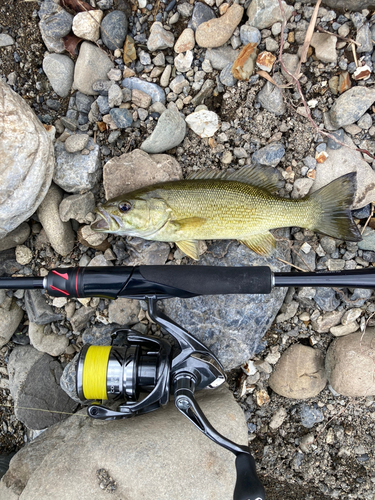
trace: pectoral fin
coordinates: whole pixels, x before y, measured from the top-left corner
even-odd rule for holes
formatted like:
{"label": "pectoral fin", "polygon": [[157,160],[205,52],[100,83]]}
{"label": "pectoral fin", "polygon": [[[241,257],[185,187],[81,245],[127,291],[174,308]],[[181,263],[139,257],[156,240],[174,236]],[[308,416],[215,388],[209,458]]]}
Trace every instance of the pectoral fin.
{"label": "pectoral fin", "polygon": [[179,241],[175,242],[182,252],[183,252],[188,256],[195,260],[199,260],[198,244],[198,240],[187,240],[183,241]]}
{"label": "pectoral fin", "polygon": [[240,241],[253,251],[260,255],[268,256],[272,253],[276,246],[276,240],[270,232],[265,232],[267,233],[262,233],[256,234],[246,237],[246,239]]}
{"label": "pectoral fin", "polygon": [[176,231],[184,231],[193,230],[198,228],[207,221],[206,220],[205,218],[197,217],[193,217],[189,218],[176,220],[171,220],[168,224],[173,225]]}

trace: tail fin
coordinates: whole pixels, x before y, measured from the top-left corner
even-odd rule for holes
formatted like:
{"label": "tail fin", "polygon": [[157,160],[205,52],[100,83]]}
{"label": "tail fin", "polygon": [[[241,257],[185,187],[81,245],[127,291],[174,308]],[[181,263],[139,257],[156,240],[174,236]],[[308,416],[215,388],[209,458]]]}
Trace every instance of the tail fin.
{"label": "tail fin", "polygon": [[310,195],[311,202],[316,202],[315,207],[317,214],[321,213],[316,220],[315,227],[311,228],[315,231],[319,232],[338,239],[357,242],[362,239],[361,235],[356,225],[353,220],[350,208],[354,200],[356,189],[356,172],[352,172],[338,178]]}

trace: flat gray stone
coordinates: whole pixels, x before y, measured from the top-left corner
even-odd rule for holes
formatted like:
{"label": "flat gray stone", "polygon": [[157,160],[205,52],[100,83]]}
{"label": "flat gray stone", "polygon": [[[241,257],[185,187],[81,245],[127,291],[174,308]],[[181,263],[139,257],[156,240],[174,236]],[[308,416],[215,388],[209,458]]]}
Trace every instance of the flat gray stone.
{"label": "flat gray stone", "polygon": [[45,298],[40,290],[36,289],[34,290],[26,290],[24,295],[25,299],[25,306],[29,321],[38,325],[45,325],[55,321],[61,321],[64,317],[62,314],[54,312],[51,306],[47,303]]}
{"label": "flat gray stone", "polygon": [[31,345],[36,349],[41,352],[46,353],[52,356],[58,356],[64,353],[69,344],[68,338],[63,335],[52,334],[45,334],[45,325],[40,325],[31,322],[29,325],[29,329],[28,331]]}
{"label": "flat gray stone", "polygon": [[117,48],[122,49],[127,34],[128,28],[128,21],[125,13],[119,10],[109,12],[102,21],[101,26],[101,37],[103,42],[109,49],[113,51],[117,49]]}
{"label": "flat gray stone", "polygon": [[229,63],[233,63],[237,57],[239,53],[239,51],[232,48],[228,46],[223,47],[207,49],[205,56],[205,59],[208,59],[214,69],[223,70]]}
{"label": "flat gray stone", "polygon": [[178,162],[171,156],[165,154],[149,155],[145,152],[137,149],[129,153],[125,153],[118,157],[114,157],[105,164],[103,168],[103,182],[105,191],[106,199],[111,199],[128,192],[156,183],[182,179],[182,169]]}
{"label": "flat gray stone", "polygon": [[166,31],[163,27],[161,23],[155,22],[151,28],[149,37],[147,43],[147,47],[150,52],[171,48],[174,46],[175,41],[173,33],[170,31]]}
{"label": "flat gray stone", "polygon": [[375,395],[375,384],[374,379],[371,375],[374,369],[375,343],[375,329],[368,327],[364,334],[359,332],[343,336],[336,339],[331,343],[327,352],[325,366],[328,380],[333,389],[341,395],[353,397],[368,396]]}
{"label": "flat gray stone", "polygon": [[59,206],[63,198],[63,192],[57,185],[52,184],[45,198],[38,209],[38,215],[40,223],[41,223],[51,245],[57,253],[64,256],[69,254],[73,248],[75,240],[75,236],[70,223],[61,221],[59,214]]}
{"label": "flat gray stone", "polygon": [[47,54],[43,60],[43,69],[54,91],[61,97],[66,97],[70,92],[73,81],[74,63],[68,56],[60,54]]}
{"label": "flat gray stone", "polygon": [[[63,371],[61,365],[58,361],[47,354],[43,354],[30,346],[16,346],[9,357],[8,369],[9,379],[9,387],[15,406],[15,416],[30,429],[37,430],[44,429],[67,418],[66,414],[59,412],[72,412],[78,405],[59,387],[59,380]],[[35,408],[54,411],[54,414],[47,411],[36,411],[29,408]]]}
{"label": "flat gray stone", "polygon": [[76,220],[80,223],[85,223],[87,222],[86,218],[87,214],[94,211],[96,205],[95,200],[94,194],[90,191],[82,195],[72,195],[67,197],[63,199],[59,206],[59,215],[62,221],[66,222],[72,219]]}
{"label": "flat gray stone", "polygon": [[87,145],[89,140],[89,136],[86,134],[72,134],[66,139],[64,143],[66,151],[70,153],[76,153],[82,151]]}
{"label": "flat gray stone", "polygon": [[186,123],[184,119],[178,111],[173,109],[168,109],[160,116],[155,128],[150,137],[149,137],[141,144],[140,149],[150,154],[162,153],[179,145],[184,140],[186,132]]}
{"label": "flat gray stone", "polygon": [[329,112],[329,118],[332,126],[336,129],[352,124],[358,121],[367,110],[375,101],[375,89],[361,86],[356,86],[348,90],[339,96],[335,101]]}
{"label": "flat gray stone", "polygon": [[57,140],[55,144],[56,166],[54,174],[54,182],[67,192],[78,194],[82,194],[93,188],[100,177],[100,169],[101,165],[100,158],[100,149],[98,144],[94,143],[93,139],[90,137],[87,147],[89,151],[89,155],[83,155],[80,153],[70,153],[66,151],[64,144]]}
{"label": "flat gray stone", "polygon": [[104,51],[96,46],[88,42],[83,42],[80,47],[79,55],[75,64],[74,77],[74,87],[85,95],[98,95],[93,89],[93,84],[98,80],[107,80],[107,73],[115,66]]}
{"label": "flat gray stone", "polygon": [[[1,497],[12,500],[11,494],[16,494],[28,499],[49,500],[69,500],[77,498],[81,500],[104,500],[109,497],[108,491],[102,490],[97,475],[98,469],[105,469],[117,484],[113,498],[120,499],[141,497],[168,500],[190,500],[194,498],[201,500],[226,500],[232,498],[236,480],[235,457],[202,435],[170,402],[166,409],[152,412],[143,417],[114,421],[98,421],[88,418],[84,411],[49,429],[33,441],[22,448],[14,458],[2,483]],[[197,399],[208,419],[218,431],[236,443],[247,445],[248,435],[243,413],[227,387],[216,390],[197,393]]]}
{"label": "flat gray stone", "polygon": [[36,210],[46,194],[51,183],[54,167],[54,159],[52,137],[43,126],[27,103],[17,94],[10,89],[4,82],[0,80],[0,119],[2,126],[0,149],[0,238],[4,237],[32,215]]}
{"label": "flat gray stone", "polygon": [[[280,309],[287,290],[275,287],[270,295],[231,295],[203,296],[187,299],[174,298],[163,301],[164,312],[198,338],[217,356],[227,370],[234,368],[249,360],[255,353],[262,349],[261,339],[272,323]],[[209,246],[207,252],[200,257],[199,265],[229,266],[254,265],[268,265],[275,271],[285,271],[288,267],[275,259],[275,255],[288,261],[290,257],[290,252],[286,241],[279,241],[274,257],[262,257],[256,254],[243,245],[236,242],[223,240],[215,242]],[[279,231],[275,234],[286,237],[287,231]]]}
{"label": "flat gray stone", "polygon": [[14,40],[10,35],[3,33],[1,33],[0,36],[0,47],[4,47],[9,46],[14,44]]}

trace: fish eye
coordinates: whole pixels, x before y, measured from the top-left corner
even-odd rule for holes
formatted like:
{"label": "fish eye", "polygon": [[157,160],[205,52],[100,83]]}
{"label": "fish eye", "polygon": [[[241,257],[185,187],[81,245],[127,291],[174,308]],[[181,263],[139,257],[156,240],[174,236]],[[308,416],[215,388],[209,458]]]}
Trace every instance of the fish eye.
{"label": "fish eye", "polygon": [[130,203],[128,202],[121,202],[120,204],[119,202],[118,209],[121,211],[119,212],[125,213],[129,211],[132,207]]}

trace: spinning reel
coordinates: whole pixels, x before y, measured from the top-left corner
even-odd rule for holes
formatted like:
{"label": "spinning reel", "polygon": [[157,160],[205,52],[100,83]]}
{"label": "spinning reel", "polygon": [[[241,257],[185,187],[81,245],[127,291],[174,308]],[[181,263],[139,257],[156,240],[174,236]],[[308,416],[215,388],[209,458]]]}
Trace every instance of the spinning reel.
{"label": "spinning reel", "polygon": [[[77,366],[77,391],[81,400],[93,400],[98,399],[121,402],[116,410],[96,403],[88,405],[88,413],[92,418],[108,420],[126,418],[150,412],[166,405],[173,394],[176,408],[202,432],[216,443],[235,454],[236,458],[237,479],[233,500],[263,500],[265,496],[264,489],[256,474],[254,459],[246,446],[239,445],[226,438],[214,429],[205,416],[194,397],[194,392],[203,389],[212,389],[218,387],[225,382],[225,374],[222,366],[216,357],[207,348],[184,329],[156,309],[156,298],[148,298],[148,308],[151,319],[160,325],[164,331],[173,337],[175,345],[163,338],[141,334],[131,329],[122,329],[117,331],[112,346],[97,346],[87,345],[82,349]],[[142,393],[144,397],[140,399]]]}

